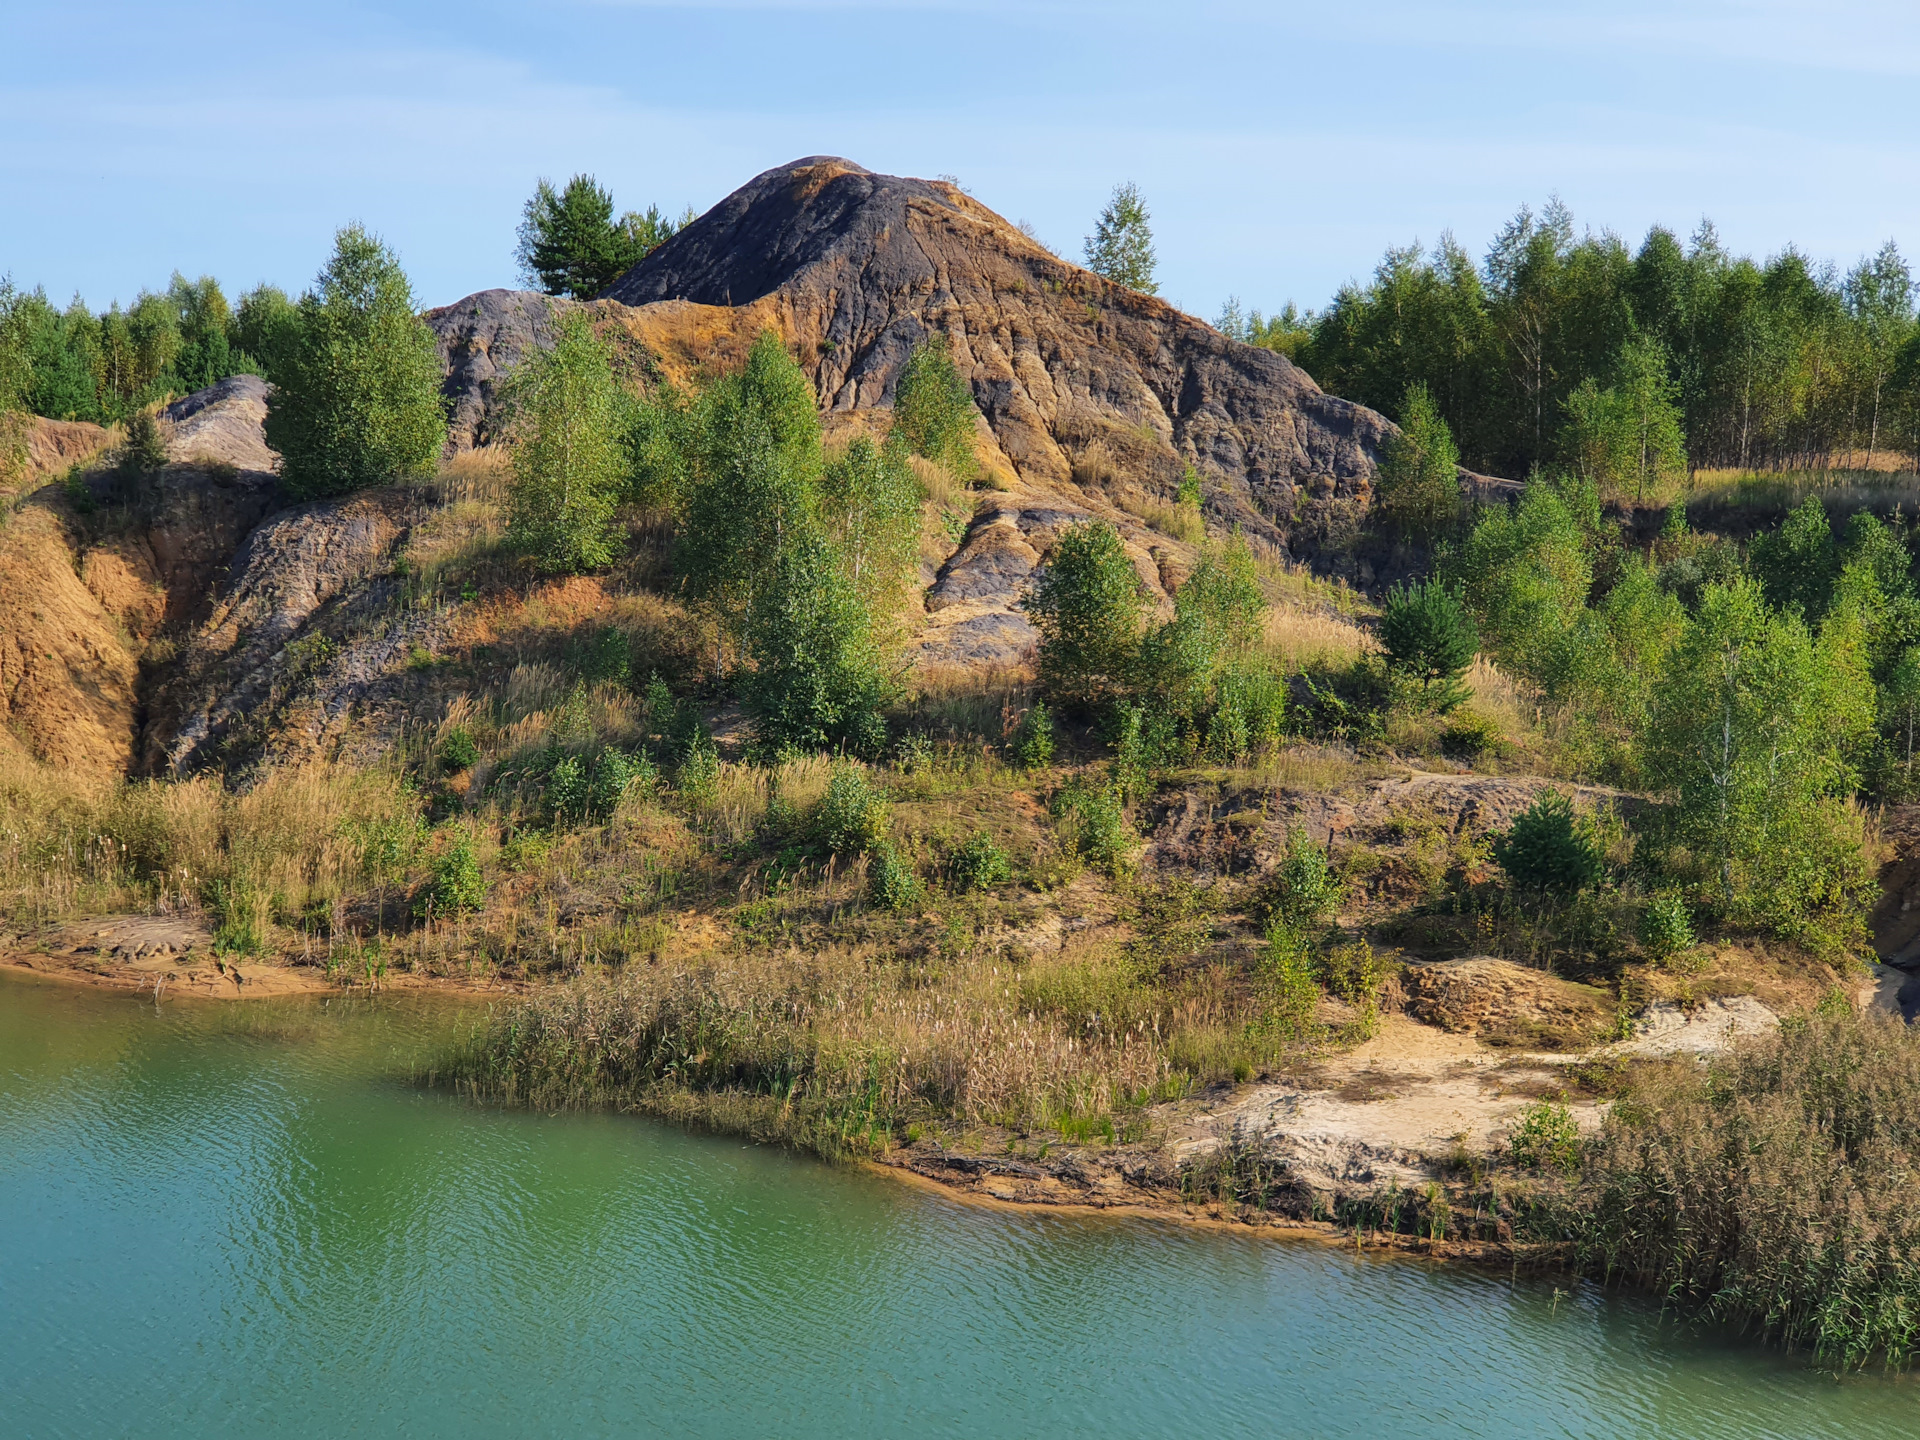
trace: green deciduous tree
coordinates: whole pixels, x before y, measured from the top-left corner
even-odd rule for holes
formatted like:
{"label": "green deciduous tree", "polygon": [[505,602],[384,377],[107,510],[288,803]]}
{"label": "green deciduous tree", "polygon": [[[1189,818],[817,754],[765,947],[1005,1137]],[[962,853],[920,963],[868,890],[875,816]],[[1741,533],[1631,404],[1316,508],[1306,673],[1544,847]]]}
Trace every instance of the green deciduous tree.
{"label": "green deciduous tree", "polygon": [[761,747],[771,753],[842,748],[861,754],[877,755],[887,739],[882,709],[894,693],[873,637],[871,619],[843,568],[842,557],[824,536],[810,529],[782,544],[767,585],[752,611],[747,638],[753,668],[743,681],[743,698]]}
{"label": "green deciduous tree", "polygon": [[1117,186],[1097,222],[1095,232],[1083,242],[1087,268],[1116,283],[1146,294],[1157,294],[1156,260],[1150,223],[1151,216],[1136,186],[1130,181]]}
{"label": "green deciduous tree", "polygon": [[215,278],[204,275],[194,282],[175,271],[166,296],[175,313],[181,345],[172,366],[182,388],[190,392],[209,386],[235,372],[229,334],[233,316],[227,301]]}
{"label": "green deciduous tree", "polygon": [[279,383],[297,341],[300,315],[298,307],[279,288],[263,283],[242,295],[235,313],[231,336],[232,346],[256,363],[270,382]]}
{"label": "green deciduous tree", "polygon": [[267,441],[282,457],[282,482],[293,495],[308,499],[431,473],[445,440],[446,425],[440,397],[441,365],[432,332],[415,313],[410,283],[392,251],[357,223],[338,231],[333,256],[301,303],[298,338],[285,357],[285,370],[268,402]]}
{"label": "green deciduous tree", "polygon": [[33,380],[32,366],[27,344],[24,298],[13,286],[10,276],[0,276],[0,483],[12,484],[24,470],[27,460],[27,439],[32,422],[28,407]]}
{"label": "green deciduous tree", "polygon": [[1568,459],[1604,496],[1630,495],[1643,500],[1650,491],[1685,478],[1687,462],[1681,418],[1664,348],[1657,341],[1635,336],[1623,346],[1613,368],[1612,383],[1603,390],[1592,376],[1583,381],[1566,402],[1568,421],[1560,440]]}
{"label": "green deciduous tree", "polygon": [[1460,681],[1471,666],[1478,646],[1478,634],[1457,589],[1437,580],[1393,587],[1389,592],[1380,625],[1380,638],[1390,669],[1420,683],[1423,702],[1443,714],[1457,708],[1468,696]]}
{"label": "green deciduous tree", "polygon": [[1499,660],[1535,679],[1542,675],[1561,636],[1582,613],[1594,577],[1587,534],[1573,500],[1563,488],[1542,480],[1530,483],[1516,507],[1491,511],[1480,520],[1449,566],[1485,642]]}
{"label": "green deciduous tree", "polygon": [[845,573],[881,633],[891,632],[904,620],[916,578],[922,492],[898,443],[875,444],[868,437],[857,437],[844,454],[823,466],[820,487],[820,516],[828,534],[837,547]]}
{"label": "green deciduous tree", "polygon": [[561,319],[554,348],[530,355],[513,374],[506,395],[513,480],[509,508],[509,538],[547,572],[579,572],[608,564],[617,553],[612,519],[625,481],[625,461],[617,428],[618,398],[609,359],[585,315],[575,312]]}
{"label": "green deciduous tree", "polygon": [[1462,500],[1458,476],[1458,451],[1425,383],[1416,382],[1408,388],[1401,407],[1399,432],[1389,440],[1380,461],[1377,478],[1378,503],[1388,519],[1409,537],[1430,538],[1450,528],[1459,515]]}
{"label": "green deciduous tree", "polygon": [[937,462],[963,483],[972,478],[976,468],[972,445],[976,412],[971,390],[954,365],[949,337],[937,331],[913,351],[897,383],[893,414],[893,430],[914,453]]}
{"label": "green deciduous tree", "polygon": [[1816,622],[1828,609],[1838,569],[1838,557],[1826,511],[1819,498],[1811,495],[1774,530],[1757,535],[1749,546],[1749,565],[1770,606],[1798,611],[1809,624]]}
{"label": "green deciduous tree", "polygon": [[1023,603],[1040,635],[1039,670],[1042,688],[1060,704],[1087,709],[1119,697],[1130,682],[1139,645],[1145,605],[1140,579],[1115,528],[1102,520],[1067,527],[1058,538],[1040,578]]}
{"label": "green deciduous tree", "polygon": [[813,389],[778,337],[769,331],[757,338],[743,371],[717,380],[698,397],[686,422],[675,560],[690,597],[713,613],[726,634],[740,637],[784,547],[818,524],[819,481],[824,464]]}
{"label": "green deciduous tree", "polygon": [[1654,689],[1645,760],[1649,780],[1671,797],[1670,837],[1709,882],[1712,898],[1733,919],[1768,923],[1797,934],[1821,911],[1847,913],[1872,881],[1861,846],[1860,824],[1840,801],[1855,783],[1854,758],[1875,717],[1873,689],[1860,650],[1843,628],[1816,637],[1797,614],[1770,611],[1757,584],[1709,586]]}

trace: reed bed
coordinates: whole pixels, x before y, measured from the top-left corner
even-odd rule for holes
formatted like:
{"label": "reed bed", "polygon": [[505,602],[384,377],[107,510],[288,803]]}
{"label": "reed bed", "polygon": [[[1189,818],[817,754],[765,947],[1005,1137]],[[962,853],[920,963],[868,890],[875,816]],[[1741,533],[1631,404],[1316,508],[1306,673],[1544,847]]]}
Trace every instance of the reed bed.
{"label": "reed bed", "polygon": [[1907,1362],[1920,1348],[1920,1033],[1896,1018],[1854,1014],[1842,1004],[1808,1018],[1788,1020],[1777,1034],[1706,1066],[1684,1061],[1644,1072],[1590,1148],[1560,1226],[1574,1241],[1583,1269],[1669,1298],[1718,1320],[1846,1366]]}

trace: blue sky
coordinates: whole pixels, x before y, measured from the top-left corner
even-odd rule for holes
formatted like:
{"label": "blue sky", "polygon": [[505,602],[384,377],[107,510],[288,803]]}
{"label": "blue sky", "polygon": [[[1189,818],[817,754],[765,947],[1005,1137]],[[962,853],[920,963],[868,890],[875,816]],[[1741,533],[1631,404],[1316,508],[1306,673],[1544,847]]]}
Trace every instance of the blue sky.
{"label": "blue sky", "polygon": [[842,154],[880,172],[957,176],[978,198],[1073,256],[1114,182],[1133,178],[1153,209],[1166,297],[1209,318],[1231,292],[1252,306],[1319,305],[1393,245],[1451,230],[1476,253],[1516,206],[1558,192],[1582,223],[1637,239],[1656,220],[1686,232],[1706,213],[1732,247],[1765,255],[1789,243],[1846,265],[1890,236],[1920,252],[1920,160],[1911,105],[1920,68],[1920,6],[1875,0],[1775,3],[1755,0],[1234,3],[872,3],[862,0],[662,4],[633,0],[532,4],[334,0],[326,5],[0,0],[0,273],[102,306],[183,271],[216,274],[232,293],[263,278],[297,291],[321,265],[336,226],[357,217],[395,244],[427,305],[512,282],[517,213],[537,176],[595,172],[623,207],[704,208],[762,169],[808,153]]}

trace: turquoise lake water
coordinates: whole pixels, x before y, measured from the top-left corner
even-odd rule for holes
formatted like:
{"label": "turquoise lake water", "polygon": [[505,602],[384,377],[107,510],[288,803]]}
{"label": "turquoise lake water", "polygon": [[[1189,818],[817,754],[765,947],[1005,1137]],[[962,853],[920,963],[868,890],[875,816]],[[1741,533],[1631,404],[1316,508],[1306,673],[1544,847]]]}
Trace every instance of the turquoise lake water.
{"label": "turquoise lake water", "polygon": [[1416,1260],[1371,1258],[1304,1241],[1146,1221],[982,1210],[873,1175],[619,1116],[543,1115],[484,1108],[407,1081],[449,1023],[446,1005],[395,1000],[166,1004],[0,977],[0,1436],[990,1436],[1421,1437],[1911,1437],[1920,1433],[1920,1382],[1877,1374],[1833,1379],[1797,1360],[1666,1320],[1648,1303]]}

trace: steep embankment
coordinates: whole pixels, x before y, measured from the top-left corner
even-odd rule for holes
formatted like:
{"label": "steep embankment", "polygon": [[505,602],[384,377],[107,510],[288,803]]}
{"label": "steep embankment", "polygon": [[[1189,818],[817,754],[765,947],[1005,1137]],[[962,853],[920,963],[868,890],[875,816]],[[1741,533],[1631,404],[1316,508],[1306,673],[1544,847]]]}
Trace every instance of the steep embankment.
{"label": "steep embankment", "polygon": [[[1062,260],[953,185],[873,174],[845,160],[813,157],[758,175],[655,252],[588,307],[601,331],[643,369],[675,383],[738,362],[762,329],[781,334],[812,378],[831,431],[882,427],[901,371],[914,348],[934,332],[948,335],[981,414],[978,448],[996,487],[955,517],[961,532],[929,566],[923,660],[968,666],[1015,661],[1034,636],[1016,602],[1061,528],[1093,515],[1118,525],[1147,587],[1164,600],[1191,560],[1191,548],[1155,530],[1140,518],[1170,504],[1189,463],[1203,478],[1205,516],[1216,529],[1237,525],[1273,550],[1312,553],[1364,513],[1381,447],[1394,427],[1375,412],[1328,395],[1282,355],[1233,342],[1161,300],[1123,288]],[[446,357],[455,446],[483,445],[493,437],[498,384],[530,347],[549,343],[555,303],[524,292],[488,291],[429,314]]]}

